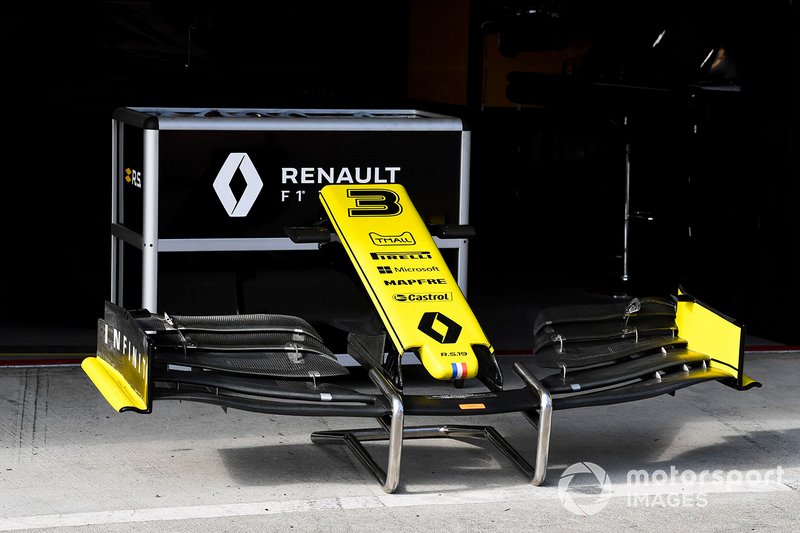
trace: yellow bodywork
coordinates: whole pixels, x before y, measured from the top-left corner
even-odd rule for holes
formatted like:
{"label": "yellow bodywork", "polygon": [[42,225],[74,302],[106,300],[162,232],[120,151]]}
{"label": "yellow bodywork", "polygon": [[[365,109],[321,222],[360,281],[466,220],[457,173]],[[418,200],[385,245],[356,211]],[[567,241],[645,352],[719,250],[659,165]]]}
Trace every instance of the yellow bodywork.
{"label": "yellow bodywork", "polygon": [[728,374],[735,380],[738,388],[748,388],[759,383],[743,374],[744,328],[728,318],[711,309],[700,302],[689,296],[679,289],[677,306],[676,321],[680,337],[688,342],[689,349],[706,354],[710,357],[709,366]]}
{"label": "yellow bodywork", "polygon": [[129,409],[144,411],[148,408],[146,401],[132,388],[120,372],[116,370],[113,366],[97,356],[85,358],[81,364],[83,370],[110,405],[119,412]]}
{"label": "yellow bodywork", "polygon": [[424,367],[434,378],[442,380],[475,378],[478,372],[478,363],[472,345],[483,345],[492,350],[491,346],[421,217],[412,203],[404,187],[396,184],[381,185],[325,186],[320,191],[320,199],[341,241],[385,326],[394,345],[400,354],[410,351],[417,353]]}
{"label": "yellow bodywork", "polygon": [[150,362],[149,345],[146,336],[126,310],[115,304],[106,301],[105,308],[105,318],[97,321],[97,355],[85,358],[81,364],[83,370],[110,405],[117,411],[127,411],[150,412]]}

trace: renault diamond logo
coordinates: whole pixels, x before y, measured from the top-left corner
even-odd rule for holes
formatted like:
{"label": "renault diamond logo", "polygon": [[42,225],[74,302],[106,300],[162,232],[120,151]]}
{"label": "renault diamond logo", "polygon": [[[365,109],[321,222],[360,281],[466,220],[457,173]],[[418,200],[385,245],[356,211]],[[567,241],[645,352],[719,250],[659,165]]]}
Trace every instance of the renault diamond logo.
{"label": "renault diamond logo", "polygon": [[462,329],[460,325],[453,320],[441,313],[437,312],[425,312],[418,325],[419,330],[438,342],[442,344],[451,344],[457,341]]}
{"label": "renault diamond logo", "polygon": [[[230,153],[214,181],[213,186],[223,206],[230,217],[245,217],[251,209],[263,186],[263,183],[250,158],[246,153]],[[238,168],[246,182],[246,187],[238,201],[230,186]]]}

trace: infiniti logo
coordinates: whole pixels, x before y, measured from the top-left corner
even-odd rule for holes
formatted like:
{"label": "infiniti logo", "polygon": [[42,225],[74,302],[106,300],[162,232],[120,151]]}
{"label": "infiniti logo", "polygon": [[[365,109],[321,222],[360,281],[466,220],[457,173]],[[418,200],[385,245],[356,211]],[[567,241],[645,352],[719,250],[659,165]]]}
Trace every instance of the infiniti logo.
{"label": "infiniti logo", "polygon": [[[213,183],[213,187],[224,208],[230,217],[245,217],[251,209],[263,186],[263,183],[250,158],[246,153],[230,153],[217,175]],[[240,198],[237,200],[230,186],[238,168],[246,182],[246,187]]]}

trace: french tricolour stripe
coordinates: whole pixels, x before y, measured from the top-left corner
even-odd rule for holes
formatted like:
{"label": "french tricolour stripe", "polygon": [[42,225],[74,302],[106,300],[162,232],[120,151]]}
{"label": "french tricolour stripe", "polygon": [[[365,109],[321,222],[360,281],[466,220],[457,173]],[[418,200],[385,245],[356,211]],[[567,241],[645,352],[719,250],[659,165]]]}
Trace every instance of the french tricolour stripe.
{"label": "french tricolour stripe", "polygon": [[465,377],[467,373],[467,367],[466,363],[451,363],[452,369],[453,379],[460,379]]}

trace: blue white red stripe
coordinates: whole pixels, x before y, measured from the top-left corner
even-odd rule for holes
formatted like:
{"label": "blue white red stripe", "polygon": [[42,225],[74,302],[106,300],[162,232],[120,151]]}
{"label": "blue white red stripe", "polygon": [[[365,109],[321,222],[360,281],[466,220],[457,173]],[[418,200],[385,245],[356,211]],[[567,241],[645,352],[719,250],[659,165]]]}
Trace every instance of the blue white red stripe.
{"label": "blue white red stripe", "polygon": [[452,379],[462,379],[466,377],[467,373],[467,364],[463,362],[459,363],[451,363],[452,371]]}

